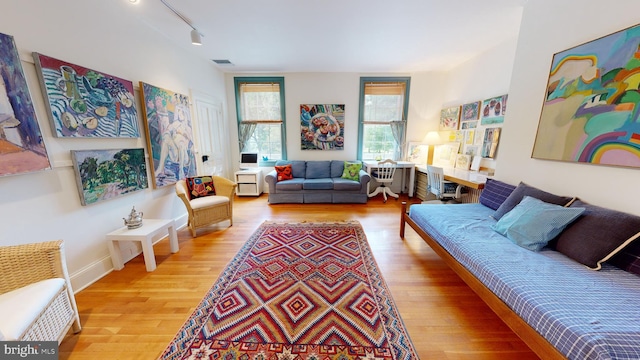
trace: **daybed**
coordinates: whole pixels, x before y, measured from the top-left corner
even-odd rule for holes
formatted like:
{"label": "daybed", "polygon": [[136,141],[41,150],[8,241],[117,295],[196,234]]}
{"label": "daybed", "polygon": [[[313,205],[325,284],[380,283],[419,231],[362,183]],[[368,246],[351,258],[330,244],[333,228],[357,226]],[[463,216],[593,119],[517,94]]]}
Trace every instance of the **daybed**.
{"label": "daybed", "polygon": [[[362,169],[362,164],[358,161],[342,161],[335,160],[321,161],[281,160],[276,162],[274,170],[264,176],[269,188],[268,200],[270,204],[287,203],[366,203],[368,198],[367,193],[367,185],[370,180],[370,175]],[[345,163],[347,167],[345,172]]]}
{"label": "daybed", "polygon": [[[485,195],[485,191],[494,192],[490,178],[480,198],[481,203],[448,205],[432,204],[414,204],[408,208],[403,202],[400,235],[404,239],[405,223],[410,225],[427,243],[492,309],[497,315],[543,359],[640,359],[640,282],[638,266],[640,262],[640,239],[640,217],[591,205],[576,199],[571,199],[562,207],[565,197],[554,197],[556,205],[550,205],[544,194],[551,195],[522,183],[515,189],[501,189],[502,195]],[[532,233],[543,233],[549,228],[555,228],[546,238],[553,238],[546,246],[528,249],[519,236],[532,230],[527,222],[532,222],[535,228]],[[535,225],[536,217],[546,217],[557,208],[564,209],[586,209],[564,225],[551,221]],[[544,200],[543,206],[554,209],[541,213],[526,211],[527,204],[543,202],[531,198]],[[504,233],[502,225],[509,222],[514,226],[503,235],[494,228]],[[492,180],[499,185],[509,185]]]}

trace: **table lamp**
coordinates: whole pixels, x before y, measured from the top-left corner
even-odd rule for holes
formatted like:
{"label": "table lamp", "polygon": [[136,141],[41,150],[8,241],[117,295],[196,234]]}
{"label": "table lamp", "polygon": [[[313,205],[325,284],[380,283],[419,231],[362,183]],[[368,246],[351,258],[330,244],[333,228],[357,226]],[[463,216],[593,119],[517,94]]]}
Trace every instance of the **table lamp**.
{"label": "table lamp", "polygon": [[436,131],[429,131],[424,138],[422,142],[422,143],[427,144],[429,148],[428,147],[427,165],[431,165],[433,164],[433,160],[434,146],[441,143],[441,140],[438,132]]}

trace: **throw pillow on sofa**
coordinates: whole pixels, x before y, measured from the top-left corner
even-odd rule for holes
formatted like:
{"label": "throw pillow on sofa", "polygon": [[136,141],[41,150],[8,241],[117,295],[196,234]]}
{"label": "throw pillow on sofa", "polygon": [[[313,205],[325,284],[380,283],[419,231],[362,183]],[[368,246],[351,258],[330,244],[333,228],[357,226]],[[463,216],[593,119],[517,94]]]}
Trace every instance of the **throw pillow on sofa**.
{"label": "throw pillow on sofa", "polygon": [[585,210],[585,208],[571,207],[563,207],[559,205],[547,203],[533,197],[525,196],[520,203],[502,217],[496,224],[492,225],[494,230],[508,238],[516,244],[526,249],[533,251],[539,251],[551,240],[564,230],[566,226],[578,218]]}
{"label": "throw pillow on sofa", "polygon": [[530,196],[548,203],[565,206],[575,198],[555,195],[526,184],[521,182],[500,206],[493,215],[492,217],[497,220],[513,209],[525,196]]}
{"label": "throw pillow on sofa", "polygon": [[359,173],[362,168],[362,164],[358,162],[359,163],[355,163],[346,161],[344,163],[344,170],[342,174],[341,178],[352,180],[359,181]]}
{"label": "throw pillow on sofa", "polygon": [[275,165],[275,169],[277,174],[277,181],[289,180],[293,179],[292,169],[292,165],[290,164],[286,164],[288,165],[276,166]]}
{"label": "throw pillow on sofa", "polygon": [[633,264],[626,262],[623,256],[614,258],[615,254],[625,250],[628,245],[635,241],[640,241],[640,217],[618,211],[595,206],[577,199],[569,206],[586,208],[585,212],[581,218],[567,228],[556,240],[555,246],[556,250],[594,270],[600,270],[602,263],[611,259],[610,263],[625,270]]}
{"label": "throw pillow on sofa", "polygon": [[195,177],[188,177],[185,179],[189,193],[191,199],[213,195],[215,195],[215,188],[212,176],[197,176]]}
{"label": "throw pillow on sofa", "polygon": [[479,202],[485,206],[490,208],[496,211],[501,205],[514,190],[516,187],[513,185],[489,178],[488,178],[483,189],[479,198]]}

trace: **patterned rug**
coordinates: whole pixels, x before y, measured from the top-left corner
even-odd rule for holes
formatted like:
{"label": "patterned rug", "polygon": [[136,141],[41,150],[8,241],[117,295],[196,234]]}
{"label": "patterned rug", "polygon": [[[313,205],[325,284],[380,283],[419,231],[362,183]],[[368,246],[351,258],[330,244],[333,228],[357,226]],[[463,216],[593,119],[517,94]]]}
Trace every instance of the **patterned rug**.
{"label": "patterned rug", "polygon": [[332,223],[282,223],[264,222],[254,233],[221,275],[214,285],[162,354],[159,359],[328,360],[357,360],[418,359],[391,295],[378,268],[361,225],[356,221]]}

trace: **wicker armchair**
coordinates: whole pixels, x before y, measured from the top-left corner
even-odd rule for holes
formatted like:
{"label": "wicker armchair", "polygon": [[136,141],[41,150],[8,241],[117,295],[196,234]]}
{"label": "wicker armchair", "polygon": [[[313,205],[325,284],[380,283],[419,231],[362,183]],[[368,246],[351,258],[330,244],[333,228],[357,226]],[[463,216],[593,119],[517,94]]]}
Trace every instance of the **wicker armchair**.
{"label": "wicker armchair", "polygon": [[81,330],[80,319],[66,266],[63,240],[0,247],[0,318],[0,337],[7,341],[56,341],[61,342],[72,325],[75,333]]}
{"label": "wicker armchair", "polygon": [[233,223],[232,215],[233,201],[237,185],[236,183],[223,177],[213,175],[213,179],[216,195],[202,197],[191,199],[189,193],[185,180],[179,180],[175,186],[176,193],[183,202],[188,212],[188,224],[192,237],[196,237],[196,229],[229,219],[231,227]]}

